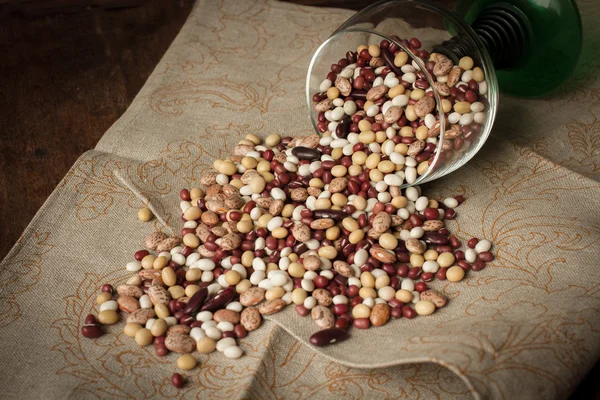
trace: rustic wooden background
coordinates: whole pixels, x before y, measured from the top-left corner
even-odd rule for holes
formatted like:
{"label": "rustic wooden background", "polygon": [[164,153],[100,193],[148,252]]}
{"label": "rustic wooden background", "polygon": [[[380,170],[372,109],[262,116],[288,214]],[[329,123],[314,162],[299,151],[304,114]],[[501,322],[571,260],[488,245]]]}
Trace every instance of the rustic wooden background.
{"label": "rustic wooden background", "polygon": [[[0,0],[0,259],[4,257],[47,197],[80,155],[94,146],[106,130],[122,115],[182,26],[193,5],[194,0]],[[572,399],[600,399],[600,363],[577,390]],[[288,0],[300,4],[361,9],[374,0]]]}

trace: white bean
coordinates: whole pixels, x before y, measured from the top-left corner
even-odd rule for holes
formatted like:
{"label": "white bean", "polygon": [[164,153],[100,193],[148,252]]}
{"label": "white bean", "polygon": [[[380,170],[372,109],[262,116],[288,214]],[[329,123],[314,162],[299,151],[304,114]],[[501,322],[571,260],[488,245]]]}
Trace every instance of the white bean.
{"label": "white bean", "polygon": [[354,115],[357,111],[357,106],[355,102],[353,101],[346,101],[343,106],[344,111],[347,115],[351,116]]}
{"label": "white bean", "polygon": [[114,311],[118,310],[118,303],[114,300],[110,300],[105,302],[100,305],[100,312],[107,310],[111,310]]}
{"label": "white bean", "polygon": [[491,248],[491,242],[485,239],[483,239],[479,241],[475,247],[475,251],[478,253],[486,252],[490,250]]}
{"label": "white bean", "polygon": [[222,334],[222,332],[218,329],[215,327],[209,327],[205,329],[205,335],[214,340],[218,340],[221,338]]}
{"label": "white bean", "polygon": [[152,302],[148,295],[145,294],[139,298],[140,307],[146,309],[152,308],[154,307]]}
{"label": "white bean", "polygon": [[444,205],[449,208],[456,208],[458,205],[458,201],[454,198],[453,198],[450,197],[443,200]]}
{"label": "white bean", "polygon": [[128,263],[127,262],[126,267],[127,271],[134,272],[141,270],[142,266],[140,262],[138,261],[132,261]]}
{"label": "white bean", "polygon": [[229,346],[224,349],[223,353],[225,357],[231,359],[235,359],[239,358],[243,355],[243,351],[240,347],[236,346]]}
{"label": "white bean", "polygon": [[196,316],[196,320],[199,321],[204,322],[211,321],[213,317],[213,313],[209,311],[200,311]]}
{"label": "white bean", "polygon": [[465,260],[470,263],[474,263],[477,259],[477,254],[476,250],[469,248],[465,250]]}
{"label": "white bean", "polygon": [[435,273],[438,272],[439,268],[439,264],[435,261],[428,260],[423,263],[422,270],[425,272]]}
{"label": "white bean", "polygon": [[332,81],[328,79],[326,79],[322,81],[319,87],[319,91],[324,92],[328,90],[332,85]]}
{"label": "white bean", "polygon": [[192,328],[189,335],[190,335],[190,337],[196,341],[200,340],[201,338],[206,336],[203,329],[199,327],[195,327],[193,328]]}
{"label": "white bean", "polygon": [[410,279],[406,278],[408,279],[404,279],[401,284],[401,289],[407,290],[411,292],[414,291],[414,282]]}

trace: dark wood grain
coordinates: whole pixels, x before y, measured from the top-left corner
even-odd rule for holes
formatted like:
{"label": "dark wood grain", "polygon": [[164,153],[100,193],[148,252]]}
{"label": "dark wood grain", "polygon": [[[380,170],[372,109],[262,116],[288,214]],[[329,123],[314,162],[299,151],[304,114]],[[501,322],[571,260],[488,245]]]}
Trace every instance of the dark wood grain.
{"label": "dark wood grain", "polygon": [[193,5],[193,0],[152,0],[142,6],[123,10],[90,9],[74,14],[61,14],[32,18],[14,15],[0,23],[0,137],[0,258],[4,257],[47,197],[79,156],[94,146],[103,134],[124,112],[144,83],[182,26]]}
{"label": "dark wood grain", "polygon": [[[37,4],[37,8],[7,7],[11,0],[0,0],[0,36],[0,193],[0,260],[7,253],[40,206],[79,156],[94,146],[103,134],[124,112],[180,29],[193,5],[193,0],[28,0]],[[600,399],[600,365],[596,365],[570,399]],[[290,0],[299,4],[345,8],[358,10],[375,1],[369,0]],[[57,6],[67,6],[60,11],[72,12],[32,18],[22,16],[45,14],[58,10]],[[142,4],[137,8],[111,10],[107,8]]]}

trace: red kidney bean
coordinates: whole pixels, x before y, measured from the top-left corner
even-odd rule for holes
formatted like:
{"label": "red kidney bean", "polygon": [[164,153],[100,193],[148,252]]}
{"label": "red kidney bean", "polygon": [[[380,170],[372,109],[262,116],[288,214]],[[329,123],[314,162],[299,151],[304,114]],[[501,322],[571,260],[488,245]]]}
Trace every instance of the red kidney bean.
{"label": "red kidney bean", "polygon": [[423,212],[424,217],[428,220],[438,220],[439,218],[439,211],[437,208],[433,208],[429,207],[430,208],[426,208]]}
{"label": "red kidney bean", "polygon": [[224,338],[235,338],[236,336],[234,331],[223,331],[221,337]]}
{"label": "red kidney bean", "polygon": [[355,296],[355,297],[351,299],[350,304],[351,309],[357,305],[362,303],[364,299],[363,298],[359,296]]}
{"label": "red kidney bean", "polygon": [[303,316],[303,317],[308,315],[310,311],[303,305],[301,304],[295,306],[295,310],[298,315]]}
{"label": "red kidney bean", "polygon": [[495,257],[494,257],[493,253],[489,251],[485,251],[478,254],[478,260],[485,262],[489,262],[493,261]]}
{"label": "red kidney bean", "polygon": [[197,313],[204,304],[208,296],[208,288],[201,288],[193,294],[193,295],[185,305],[183,311],[187,314],[193,314]]}
{"label": "red kidney bean", "polygon": [[190,324],[190,328],[201,327],[202,325],[202,321],[195,321]]}
{"label": "red kidney bean", "polygon": [[85,325],[92,325],[97,323],[95,316],[92,314],[88,314],[85,319],[84,322]]}
{"label": "red kidney bean", "polygon": [[179,194],[181,199],[181,200],[186,201],[190,201],[191,199],[190,193],[188,189],[182,189]]}
{"label": "red kidney bean", "polygon": [[164,344],[158,344],[160,345],[155,345],[155,351],[157,356],[162,357],[168,354],[168,350]]}
{"label": "red kidney bean", "polygon": [[348,333],[345,329],[333,328],[321,330],[313,334],[310,338],[310,343],[316,346],[324,346],[340,342],[349,338],[350,335]]}
{"label": "red kidney bean", "polygon": [[193,249],[191,247],[187,246],[185,246],[180,253],[186,257],[193,253]]}
{"label": "red kidney bean", "polygon": [[171,378],[171,382],[175,388],[182,388],[184,385],[185,381],[182,375],[178,373],[174,373]]}
{"label": "red kidney bean", "polygon": [[390,317],[393,319],[398,319],[402,318],[403,314],[401,305],[397,307],[395,306],[390,309]]}
{"label": "red kidney bean", "polygon": [[389,277],[390,275],[390,277],[396,274],[396,267],[392,264],[383,264],[382,266],[382,270],[384,270]]}
{"label": "red kidney bean", "polygon": [[94,324],[95,325],[88,325],[84,326],[81,328],[81,332],[84,337],[91,338],[97,338],[101,337],[104,333],[103,331],[98,325]]}
{"label": "red kidney bean", "polygon": [[348,312],[348,308],[346,304],[336,304],[335,306],[334,304],[333,310],[335,315],[341,315],[347,312]]}
{"label": "red kidney bean", "polygon": [[414,267],[410,269],[408,273],[408,278],[409,278],[414,280],[419,278],[422,272],[422,269],[419,267]]}
{"label": "red kidney bean", "polygon": [[416,316],[417,315],[415,310],[409,306],[403,306],[402,309],[402,314],[404,318],[411,319],[415,318]]}
{"label": "red kidney bean", "polygon": [[478,260],[473,263],[472,268],[475,271],[480,271],[485,268],[486,265],[485,262],[481,261],[482,260]]}
{"label": "red kidney bean", "polygon": [[451,246],[447,245],[438,245],[434,248],[438,253],[451,252],[453,251],[453,248]]}
{"label": "red kidney bean", "polygon": [[411,214],[409,217],[409,221],[412,226],[415,227],[423,225],[421,220],[417,214]]}
{"label": "red kidney bean", "polygon": [[477,244],[478,242],[479,244],[479,239],[475,238],[471,238],[467,243],[467,245],[470,249],[474,249]]}
{"label": "red kidney bean", "polygon": [[140,250],[134,253],[134,259],[138,261],[141,261],[145,256],[149,255],[149,252],[146,250]]}
{"label": "red kidney bean", "polygon": [[446,274],[448,268],[446,267],[441,267],[436,274],[436,277],[437,279],[442,281],[447,279]]}
{"label": "red kidney bean", "polygon": [[467,270],[471,269],[471,265],[466,261],[465,260],[461,260],[457,262],[457,265],[464,269],[462,270],[469,271]]}
{"label": "red kidney bean", "polygon": [[248,214],[256,207],[256,203],[252,200],[247,203],[246,203],[242,209],[243,212]]}
{"label": "red kidney bean", "polygon": [[448,209],[445,213],[444,218],[450,220],[454,219],[456,214],[457,213],[453,210],[455,209]]}
{"label": "red kidney bean", "polygon": [[[420,293],[424,292],[424,291],[428,290],[428,285],[424,282],[418,282],[416,283],[415,284],[415,290]],[[430,272],[429,274],[431,274]],[[424,273],[423,275],[425,275]]]}
{"label": "red kidney bean", "polygon": [[355,285],[350,285],[347,290],[347,296],[350,298],[356,297],[357,296],[359,292],[359,288]]}
{"label": "red kidney bean", "polygon": [[460,247],[461,247],[461,243],[459,239],[457,237],[453,236],[449,238],[449,243],[452,248],[456,249]]}
{"label": "red kidney bean", "polygon": [[234,333],[236,338],[241,339],[241,338],[245,338],[247,335],[247,331],[243,325],[239,324],[237,326],[236,324],[233,331]]}
{"label": "red kidney bean", "polygon": [[349,320],[348,320],[344,318],[339,318],[335,321],[334,326],[335,328],[344,330],[348,329],[348,328],[350,324]]}
{"label": "red kidney bean", "polygon": [[354,327],[358,329],[368,329],[370,326],[370,322],[369,318],[356,318],[358,319],[354,319],[353,324]]}
{"label": "red kidney bean", "polygon": [[465,255],[463,251],[462,250],[458,250],[454,252],[455,259],[458,261],[463,260],[465,259]]}
{"label": "red kidney bean", "polygon": [[201,311],[209,311],[213,312],[223,308],[230,302],[235,298],[236,294],[235,289],[231,287],[228,287],[208,301],[201,307]]}
{"label": "red kidney bean", "polygon": [[113,289],[112,285],[108,284],[104,284],[101,288],[101,292],[107,293],[111,293],[112,295]]}
{"label": "red kidney bean", "polygon": [[399,266],[398,267],[396,273],[398,276],[403,277],[403,278],[408,276],[409,270],[409,269],[408,265],[404,264],[403,264]]}
{"label": "red kidney bean", "polygon": [[313,281],[313,282],[317,288],[326,288],[328,284],[328,280],[326,277],[322,276],[317,276]]}

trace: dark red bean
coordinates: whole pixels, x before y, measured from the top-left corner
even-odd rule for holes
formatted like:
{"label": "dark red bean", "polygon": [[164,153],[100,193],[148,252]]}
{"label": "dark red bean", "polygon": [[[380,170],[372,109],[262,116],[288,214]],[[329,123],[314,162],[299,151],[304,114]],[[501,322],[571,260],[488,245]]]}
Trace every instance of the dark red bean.
{"label": "dark red bean", "polygon": [[201,307],[201,311],[209,311],[213,312],[223,308],[230,302],[235,298],[236,294],[235,289],[231,287],[228,287],[214,297],[208,301]]}
{"label": "dark red bean", "polygon": [[350,285],[347,290],[347,296],[350,298],[356,297],[358,294],[360,289],[355,285]]}
{"label": "dark red bean", "polygon": [[402,308],[400,307],[392,307],[390,310],[390,317],[393,319],[397,319],[402,318],[403,314]]}
{"label": "dark red bean", "polygon": [[[428,285],[424,282],[418,282],[416,283],[415,284],[415,290],[420,293],[424,292],[424,291],[428,290]],[[429,274],[431,274],[430,272]],[[424,273],[423,275],[425,275]]]}
{"label": "dark red bean", "polygon": [[149,255],[149,252],[146,250],[140,250],[134,253],[134,259],[138,261],[141,261],[145,256]]}
{"label": "dark red bean", "polygon": [[433,208],[429,207],[431,208],[426,208],[423,212],[423,214],[427,220],[438,220],[439,218],[439,211],[437,208]]}
{"label": "dark red bean", "polygon": [[470,239],[469,239],[467,243],[467,246],[472,249],[474,249],[479,241],[479,239],[474,237]]}
{"label": "dark red bean", "polygon": [[449,238],[449,243],[452,248],[456,249],[461,247],[461,243],[459,239],[457,237],[453,236]]}
{"label": "dark red bean", "polygon": [[350,323],[348,319],[344,318],[339,318],[335,321],[334,326],[335,328],[340,329],[347,330],[350,324]]}
{"label": "dark red bean", "polygon": [[157,356],[162,357],[168,354],[168,350],[164,344],[158,344],[160,345],[155,345],[155,351]]}
{"label": "dark red bean", "polygon": [[462,270],[469,271],[471,269],[471,265],[466,261],[465,260],[461,260],[457,262],[457,265],[464,269]]}
{"label": "dark red bean", "polygon": [[208,294],[208,288],[201,288],[193,294],[193,295],[185,305],[183,309],[184,313],[189,314],[193,314],[197,313],[204,304],[207,298]]}
{"label": "dark red bean", "polygon": [[87,325],[82,327],[81,331],[83,336],[89,338],[96,338],[101,337],[104,333],[102,329],[97,325],[93,324],[95,325]]}
{"label": "dark red bean", "polygon": [[188,189],[182,189],[180,192],[180,196],[181,200],[186,201],[190,201],[191,199],[190,193]]}
{"label": "dark red bean", "polygon": [[295,310],[298,315],[303,316],[303,317],[308,315],[310,311],[303,305],[301,304],[295,306]]}
{"label": "dark red bean", "polygon": [[416,316],[417,315],[415,310],[409,306],[403,306],[402,309],[402,314],[404,318],[411,319],[415,318]]}
{"label": "dark red bean", "polygon": [[485,262],[490,262],[494,260],[494,258],[495,258],[493,253],[489,251],[485,251],[487,252],[482,252],[478,254],[478,260]]}
{"label": "dark red bean", "polygon": [[370,322],[369,318],[355,318],[353,322],[353,326],[358,329],[368,329],[370,326]]}
{"label": "dark red bean", "polygon": [[480,271],[485,268],[486,265],[485,262],[481,261],[482,260],[478,260],[474,262],[472,266],[473,271]]}
{"label": "dark red bean", "polygon": [[454,209],[448,209],[445,213],[444,218],[450,220],[454,219],[455,217],[456,211],[455,213]]}
{"label": "dark red bean", "polygon": [[350,303],[350,307],[352,308],[356,306],[357,305],[362,303],[364,299],[362,298],[363,297],[357,296],[353,298],[352,299]]}
{"label": "dark red bean", "polygon": [[310,338],[310,343],[316,346],[324,346],[340,342],[349,338],[350,336],[346,330],[337,328],[331,328],[327,329],[321,330],[313,334]]}
{"label": "dark red bean", "polygon": [[94,315],[90,314],[88,314],[85,319],[84,322],[85,325],[92,325],[96,323],[96,319]]}
{"label": "dark red bean", "polygon": [[419,278],[422,272],[422,269],[419,267],[414,267],[409,270],[408,275],[409,278],[414,280]]}
{"label": "dark red bean", "polygon": [[113,289],[112,285],[108,284],[105,284],[101,287],[101,291],[104,293],[111,293],[112,295]]}
{"label": "dark red bean", "polygon": [[446,274],[448,268],[446,267],[441,267],[436,274],[436,277],[437,279],[442,281],[447,279]]}
{"label": "dark red bean", "polygon": [[341,315],[347,312],[348,312],[348,308],[346,304],[335,304],[333,308],[334,314],[339,315]]}
{"label": "dark red bean", "polygon": [[178,373],[174,373],[171,378],[171,382],[175,388],[182,388],[184,385],[185,381],[182,375]]}
{"label": "dark red bean", "polygon": [[399,266],[398,267],[396,273],[398,276],[403,277],[403,278],[408,276],[409,270],[409,269],[408,265],[404,264],[403,264]]}

